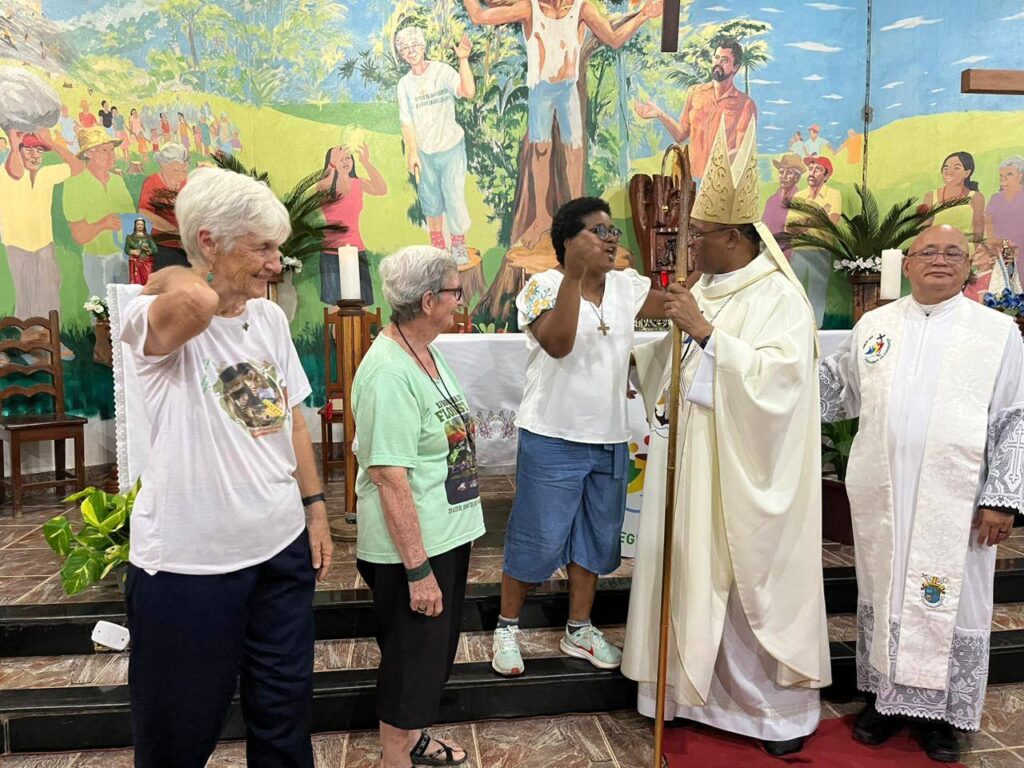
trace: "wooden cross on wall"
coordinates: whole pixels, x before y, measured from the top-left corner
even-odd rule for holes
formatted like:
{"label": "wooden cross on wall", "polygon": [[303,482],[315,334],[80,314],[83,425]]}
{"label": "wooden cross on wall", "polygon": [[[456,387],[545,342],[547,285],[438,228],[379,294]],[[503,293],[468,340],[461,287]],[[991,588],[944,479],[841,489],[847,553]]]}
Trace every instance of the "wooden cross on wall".
{"label": "wooden cross on wall", "polygon": [[664,0],[663,4],[661,44],[661,52],[678,52],[678,47],[680,12],[680,0]]}
{"label": "wooden cross on wall", "polygon": [[961,92],[967,94],[1024,95],[1024,70],[965,69],[961,73]]}

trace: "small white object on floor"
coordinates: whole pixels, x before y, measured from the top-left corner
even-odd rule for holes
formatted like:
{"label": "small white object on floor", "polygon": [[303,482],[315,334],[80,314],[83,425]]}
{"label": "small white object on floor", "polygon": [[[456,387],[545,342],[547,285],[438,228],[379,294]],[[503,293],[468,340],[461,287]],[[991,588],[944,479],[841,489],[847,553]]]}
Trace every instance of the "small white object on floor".
{"label": "small white object on floor", "polygon": [[97,644],[116,651],[124,651],[128,645],[130,638],[129,630],[125,627],[103,620],[99,620],[94,628],[91,637],[92,641]]}

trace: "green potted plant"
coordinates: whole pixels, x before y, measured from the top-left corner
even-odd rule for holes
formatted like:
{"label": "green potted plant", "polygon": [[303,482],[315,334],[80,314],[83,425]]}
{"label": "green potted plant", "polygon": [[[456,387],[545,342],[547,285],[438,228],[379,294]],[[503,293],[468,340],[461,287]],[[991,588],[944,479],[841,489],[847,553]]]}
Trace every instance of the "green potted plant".
{"label": "green potted plant", "polygon": [[936,214],[970,202],[967,197],[950,200],[930,206],[918,205],[915,198],[908,198],[894,205],[882,216],[872,193],[865,187],[856,184],[854,188],[860,204],[860,210],[852,216],[843,213],[839,222],[833,222],[826,211],[815,203],[801,199],[791,199],[786,206],[803,216],[800,226],[788,238],[793,247],[809,247],[823,250],[831,256],[834,271],[844,272],[854,289],[854,320],[877,305],[882,250],[897,249],[927,228]]}
{"label": "green potted plant", "polygon": [[[848,462],[853,442],[858,426],[858,419],[821,424],[822,453],[821,460],[823,473],[822,482],[822,534],[823,538],[844,544],[853,544],[853,530],[849,503],[845,488],[845,480]],[[831,467],[831,471],[826,473],[827,467]]]}
{"label": "green potted plant", "polygon": [[107,493],[94,487],[87,488],[66,498],[65,502],[80,502],[79,507],[83,523],[77,528],[63,515],[56,516],[45,524],[43,530],[47,543],[64,561],[60,571],[62,584],[67,595],[76,595],[114,571],[119,587],[123,588],[129,553],[129,524],[131,513],[141,482],[137,481],[126,493]]}

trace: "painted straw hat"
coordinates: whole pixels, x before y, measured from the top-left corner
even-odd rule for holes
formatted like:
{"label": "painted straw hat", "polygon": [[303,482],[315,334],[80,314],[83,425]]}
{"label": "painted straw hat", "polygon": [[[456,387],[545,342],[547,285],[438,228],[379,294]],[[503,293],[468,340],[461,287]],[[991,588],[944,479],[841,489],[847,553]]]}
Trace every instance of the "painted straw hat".
{"label": "painted straw hat", "polygon": [[110,144],[116,147],[122,143],[120,139],[111,138],[106,129],[101,126],[94,126],[92,127],[82,128],[77,134],[80,149],[76,156],[80,158],[89,151],[105,144]]}

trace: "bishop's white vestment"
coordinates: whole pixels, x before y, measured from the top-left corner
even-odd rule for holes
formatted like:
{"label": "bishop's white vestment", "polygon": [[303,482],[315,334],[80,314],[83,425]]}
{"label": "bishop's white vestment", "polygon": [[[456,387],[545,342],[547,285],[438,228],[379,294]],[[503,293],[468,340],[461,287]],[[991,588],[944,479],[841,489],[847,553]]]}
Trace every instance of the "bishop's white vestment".
{"label": "bishop's white vestment", "polygon": [[[821,563],[820,430],[815,322],[804,293],[764,252],[745,267],[727,275],[705,276],[692,292],[715,330],[704,351],[693,341],[684,344],[679,415],[668,678],[667,717],[683,717],[759,739],[784,740],[809,735],[820,719],[818,690],[831,682]],[[658,655],[661,569],[668,425],[666,409],[671,343],[670,337],[634,351],[652,432],[648,458],[622,668],[624,675],[640,683],[638,709],[653,717]]]}
{"label": "bishop's white vestment", "polygon": [[961,729],[978,730],[986,690],[996,548],[978,544],[971,526],[978,505],[1024,511],[1024,345],[1013,319],[958,295],[936,306],[923,306],[908,296],[864,315],[843,347],[820,365],[823,421],[860,417],[846,476],[854,527],[858,589],[857,683],[860,689],[877,694],[876,708],[880,713],[944,720]]}

